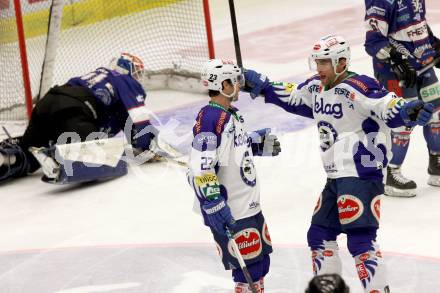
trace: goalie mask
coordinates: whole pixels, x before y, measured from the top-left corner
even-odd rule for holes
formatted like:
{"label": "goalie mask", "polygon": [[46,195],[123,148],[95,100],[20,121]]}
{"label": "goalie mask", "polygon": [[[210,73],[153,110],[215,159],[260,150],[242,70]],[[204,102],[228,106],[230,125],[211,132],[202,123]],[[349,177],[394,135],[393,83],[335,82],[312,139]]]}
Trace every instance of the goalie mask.
{"label": "goalie mask", "polygon": [[[348,68],[350,60],[350,48],[348,43],[343,37],[339,36],[330,35],[321,38],[314,46],[309,58],[309,66],[312,71],[316,71],[317,68],[316,63],[316,59],[331,59],[331,60],[335,74],[338,76],[345,72]],[[341,58],[346,58],[346,65],[345,69],[341,72],[336,72],[336,68]]]}
{"label": "goalie mask", "polygon": [[122,74],[127,74],[138,80],[143,76],[144,70],[144,65],[141,59],[131,54],[127,53],[122,53],[120,57],[116,60],[115,68],[114,69],[118,72]]}
{"label": "goalie mask", "polygon": [[[213,59],[205,63],[205,64],[202,70],[201,77],[203,85],[207,87],[210,90],[219,91],[223,95],[229,98],[233,98],[236,94],[236,85],[239,84],[243,88],[245,79],[241,68],[232,61],[229,60]],[[230,80],[234,87],[234,91],[232,94],[228,95],[223,92],[223,81]]]}

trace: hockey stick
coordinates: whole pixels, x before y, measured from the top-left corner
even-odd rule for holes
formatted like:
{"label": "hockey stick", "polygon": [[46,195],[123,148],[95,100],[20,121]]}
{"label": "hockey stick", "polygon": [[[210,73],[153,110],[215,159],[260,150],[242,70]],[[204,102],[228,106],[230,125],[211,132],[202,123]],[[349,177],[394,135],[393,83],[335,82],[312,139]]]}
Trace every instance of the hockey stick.
{"label": "hockey stick", "polygon": [[[438,64],[440,61],[440,57],[438,57],[434,59],[434,60],[424,67],[416,72],[417,76],[419,76],[421,75]],[[404,87],[405,87],[405,82],[403,81],[399,81],[399,86]]]}
{"label": "hockey stick", "polygon": [[242,58],[241,53],[239,40],[237,24],[236,17],[235,13],[234,0],[229,0],[229,4],[231,20],[232,27],[234,40],[234,44],[236,56],[237,65],[241,68],[243,68]]}
{"label": "hockey stick", "polygon": [[237,244],[231,233],[231,232],[227,227],[226,232],[226,234],[231,244],[232,248],[242,270],[246,280],[251,289],[252,293],[258,293],[254,283],[250,274],[247,268],[243,258],[241,254]]}

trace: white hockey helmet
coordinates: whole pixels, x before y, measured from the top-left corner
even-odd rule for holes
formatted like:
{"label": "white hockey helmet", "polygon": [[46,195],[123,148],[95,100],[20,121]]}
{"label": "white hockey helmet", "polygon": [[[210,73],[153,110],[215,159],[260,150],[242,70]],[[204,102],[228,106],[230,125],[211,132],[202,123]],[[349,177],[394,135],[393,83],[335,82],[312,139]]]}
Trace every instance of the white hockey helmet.
{"label": "white hockey helmet", "polygon": [[143,76],[144,70],[144,64],[140,58],[131,54],[124,52],[123,52],[116,61],[115,67],[114,69],[120,73],[122,74],[126,74],[130,75],[136,79],[138,80]]}
{"label": "white hockey helmet", "polygon": [[329,35],[321,38],[314,46],[309,58],[309,66],[312,71],[316,70],[316,64],[315,60],[320,59],[331,59],[332,64],[336,74],[342,74],[336,72],[336,67],[342,57],[346,59],[346,67],[343,72],[347,70],[350,62],[350,47],[348,43],[342,36]]}
{"label": "white hockey helmet", "polygon": [[222,83],[226,80],[230,80],[234,86],[238,83],[242,86],[244,86],[244,76],[240,67],[230,60],[216,59],[212,59],[205,63],[202,69],[201,75],[202,83],[210,90],[220,91],[223,95],[228,96],[223,93],[223,88]]}

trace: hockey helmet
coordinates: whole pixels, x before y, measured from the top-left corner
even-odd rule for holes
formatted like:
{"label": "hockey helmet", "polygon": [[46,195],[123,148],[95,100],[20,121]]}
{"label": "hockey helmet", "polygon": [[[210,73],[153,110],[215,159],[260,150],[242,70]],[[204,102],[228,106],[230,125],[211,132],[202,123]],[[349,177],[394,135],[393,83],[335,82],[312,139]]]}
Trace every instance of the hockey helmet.
{"label": "hockey helmet", "polygon": [[120,57],[116,60],[115,70],[119,72],[119,73],[131,75],[133,77],[138,80],[143,76],[144,70],[144,64],[140,58],[131,54],[127,53],[123,52],[125,53],[121,53]]}
{"label": "hockey helmet", "polygon": [[344,71],[348,69],[349,64],[350,60],[350,47],[348,43],[342,36],[328,35],[329,36],[322,37],[314,46],[309,58],[309,66],[312,71],[316,70],[316,64],[315,60],[320,59],[331,59],[332,64],[336,74],[339,74],[335,71],[341,57],[346,59],[346,67]]}
{"label": "hockey helmet", "polygon": [[234,86],[238,83],[242,86],[244,86],[244,76],[240,67],[230,60],[212,59],[205,63],[202,70],[201,77],[203,85],[207,87],[210,90],[220,91],[223,95],[222,89],[223,89],[222,83],[226,80],[230,80]]}

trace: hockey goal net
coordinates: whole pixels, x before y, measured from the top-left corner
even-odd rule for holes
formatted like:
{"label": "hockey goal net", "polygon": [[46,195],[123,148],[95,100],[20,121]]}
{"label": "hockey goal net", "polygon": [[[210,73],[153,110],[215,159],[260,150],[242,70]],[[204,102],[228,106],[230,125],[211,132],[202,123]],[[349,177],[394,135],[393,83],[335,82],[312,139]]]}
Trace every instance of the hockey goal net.
{"label": "hockey goal net", "polygon": [[[142,82],[147,89],[169,86],[170,78],[177,77],[177,81],[184,81],[188,78],[198,78],[201,64],[209,58],[214,58],[209,17],[208,0],[0,0],[0,120],[15,120],[26,119],[26,86],[29,87],[27,100],[36,100],[44,94],[48,86],[64,83],[73,76],[84,74],[100,66],[108,66],[111,59],[123,52],[129,52],[140,57],[144,62],[147,74]],[[19,35],[21,17],[25,47],[21,46]],[[61,3],[62,7],[58,14],[53,7]],[[26,66],[29,72],[29,81],[26,81]],[[59,30],[53,28],[58,20]]]}

